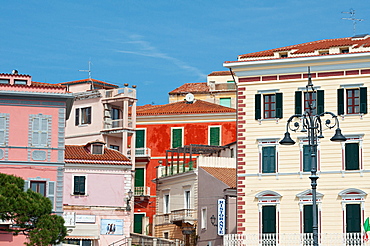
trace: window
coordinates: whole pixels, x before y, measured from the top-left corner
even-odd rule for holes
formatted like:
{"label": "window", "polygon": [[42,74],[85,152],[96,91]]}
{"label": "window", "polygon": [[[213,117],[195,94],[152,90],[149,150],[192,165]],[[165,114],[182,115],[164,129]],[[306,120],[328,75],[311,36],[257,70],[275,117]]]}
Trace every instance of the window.
{"label": "window", "polygon": [[144,148],[145,146],[145,130],[143,129],[138,129],[140,130],[136,130],[136,140],[135,147],[138,148]]}
{"label": "window", "polygon": [[346,233],[361,233],[361,208],[360,204],[346,204]]}
{"label": "window", "polygon": [[30,189],[34,191],[35,192],[39,193],[44,196],[46,196],[46,181],[36,181],[32,180],[31,182],[30,180]]}
{"label": "window", "polygon": [[27,85],[27,80],[14,80],[14,84],[19,85]]}
{"label": "window", "polygon": [[112,125],[113,129],[114,128],[120,127],[120,109],[118,108],[112,108],[111,111],[111,119],[113,120]]}
{"label": "window", "polygon": [[119,151],[119,146],[115,145],[110,145],[109,148],[112,149]]}
{"label": "window", "polygon": [[169,194],[164,194],[163,199],[164,204],[162,205],[164,205],[163,208],[163,213],[165,214],[169,214],[169,198],[170,200]]}
{"label": "window", "polygon": [[360,168],[359,148],[359,143],[357,142],[355,143],[345,143],[345,170],[359,170]]}
{"label": "window", "polygon": [[261,94],[255,94],[255,119],[258,120],[262,119],[262,115],[263,115],[263,119],[271,119],[282,118],[283,116],[283,104],[282,106],[283,98],[283,94],[281,93],[275,93],[273,94],[269,93],[263,94],[259,93]]}
{"label": "window", "polygon": [[220,105],[223,106],[227,107],[231,107],[231,99],[230,97],[228,98],[220,98]]}
{"label": "window", "polygon": [[137,233],[142,234],[143,220],[143,219],[145,215],[146,214],[134,214],[134,233]]}
{"label": "window", "polygon": [[[316,114],[320,114],[324,112],[324,91],[322,90],[316,90],[316,92],[308,91],[310,92],[296,91],[295,94],[295,114],[302,114],[307,111],[309,110],[309,106],[312,105],[313,114],[316,115]],[[303,101],[302,98],[302,93],[303,95]]]}
{"label": "window", "polygon": [[103,151],[104,149],[102,144],[92,144],[92,154],[103,154]]}
{"label": "window", "polygon": [[33,116],[31,114],[32,128],[32,146],[39,147],[47,147],[49,142],[48,138],[49,126],[49,118],[50,117],[39,114],[41,115]]}
{"label": "window", "polygon": [[75,113],[75,124],[76,126],[79,125],[91,124],[91,107],[87,107],[83,108],[76,108]]}
{"label": "window", "polygon": [[319,55],[325,55],[329,54],[329,50],[321,50],[323,51],[319,51]]}
{"label": "window", "polygon": [[146,169],[142,168],[136,168],[135,171],[135,184],[134,182],[135,190],[135,195],[145,195],[144,192],[144,183],[145,185],[144,170]]}
{"label": "window", "polygon": [[7,145],[8,126],[7,125],[9,117],[9,114],[4,114],[0,113],[0,146],[4,146]]}
{"label": "window", "polygon": [[267,206],[262,206],[262,233],[267,233],[271,234],[272,233],[276,233],[276,221],[277,223],[276,216],[276,206],[274,205],[265,205]]}
{"label": "window", "polygon": [[10,80],[8,79],[0,79],[0,84],[9,84],[10,82]]}
{"label": "window", "polygon": [[[306,233],[313,233],[313,227],[312,229],[313,223],[313,205],[305,204],[307,205],[303,205],[303,232]],[[318,209],[316,209],[316,214],[318,211]],[[317,205],[316,206],[317,208]]]}
{"label": "window", "polygon": [[262,147],[262,173],[275,173],[276,171],[276,147],[274,146],[265,146],[267,147]]}
{"label": "window", "polygon": [[343,48],[340,48],[340,53],[349,53],[349,48],[347,47]]}
{"label": "window", "polygon": [[190,209],[190,190],[185,190],[184,193],[184,203],[185,203],[184,205],[185,209]]}
{"label": "window", "polygon": [[183,129],[181,128],[172,128],[172,148],[182,147],[183,145]]}
{"label": "window", "polygon": [[201,229],[206,229],[207,227],[207,210],[206,208],[202,208],[201,211]]}
{"label": "window", "polygon": [[[363,87],[355,88],[351,87],[353,88],[342,88],[338,89],[337,93],[337,97],[338,115],[351,114],[367,114],[367,87]],[[346,86],[341,86],[344,87],[348,87]]]}
{"label": "window", "polygon": [[74,187],[73,195],[85,195],[86,193],[86,176],[74,176],[74,183],[73,187]]}
{"label": "window", "polygon": [[66,239],[62,242],[69,245],[87,246],[92,246],[93,244],[92,245],[92,240],[82,239]]}
{"label": "window", "polygon": [[310,146],[306,145],[303,145],[302,154],[302,171],[305,172],[310,172],[311,170],[311,163],[312,165],[311,158],[311,150]]}
{"label": "window", "polygon": [[215,146],[219,146],[221,145],[220,140],[220,130],[221,130],[220,126],[210,126],[209,129],[209,145]]}
{"label": "window", "polygon": [[164,232],[163,235],[164,240],[165,239],[169,239],[169,232]]}

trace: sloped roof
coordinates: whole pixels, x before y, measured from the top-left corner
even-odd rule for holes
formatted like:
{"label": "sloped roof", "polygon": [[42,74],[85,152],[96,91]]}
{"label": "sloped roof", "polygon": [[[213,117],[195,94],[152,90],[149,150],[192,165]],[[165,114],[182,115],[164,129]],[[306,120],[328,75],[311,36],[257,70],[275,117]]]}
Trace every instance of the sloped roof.
{"label": "sloped roof", "polygon": [[104,147],[104,154],[91,154],[88,149],[86,145],[65,145],[65,163],[86,164],[109,165],[131,165],[130,160],[124,155],[118,151]]}
{"label": "sloped roof", "polygon": [[31,86],[38,87],[45,87],[60,88],[66,88],[66,86],[59,84],[52,84],[48,83],[36,82],[32,81],[31,84]]}
{"label": "sloped roof", "polygon": [[227,185],[231,188],[236,188],[236,169],[234,168],[225,168],[205,167],[200,167],[214,177],[218,179]]}
{"label": "sloped roof", "polygon": [[236,111],[235,109],[200,100],[194,100],[194,102],[190,103],[183,101],[162,105],[157,105],[150,107],[138,107],[136,111],[137,116],[152,115],[170,115],[193,114],[201,114],[224,113],[235,113]]}
{"label": "sloped roof", "polygon": [[[290,51],[292,56],[296,57],[301,56],[312,56],[316,50],[328,50],[329,48],[340,47],[352,47],[349,53],[366,52],[370,52],[370,35],[363,35],[363,36],[332,39],[327,39],[310,42],[294,45],[287,46],[273,49],[256,52],[244,54],[238,57],[239,61],[244,61],[242,60],[250,58],[273,59],[277,59],[274,56],[274,52]],[[278,58],[281,59],[287,59],[285,58]]]}
{"label": "sloped roof", "polygon": [[201,82],[203,83],[186,83],[168,93],[171,95],[171,94],[190,93],[195,93],[193,94],[200,93],[204,93],[209,92],[209,88],[206,82]]}
{"label": "sloped roof", "polygon": [[119,86],[102,81],[94,79],[90,78],[92,79],[87,78],[89,79],[76,80],[76,81],[63,82],[59,84],[62,85],[68,85],[79,84],[93,81],[95,85],[96,84],[100,85],[104,87],[111,88],[118,88]]}
{"label": "sloped roof", "polygon": [[211,73],[207,76],[224,76],[231,75],[231,72],[229,71],[215,71]]}

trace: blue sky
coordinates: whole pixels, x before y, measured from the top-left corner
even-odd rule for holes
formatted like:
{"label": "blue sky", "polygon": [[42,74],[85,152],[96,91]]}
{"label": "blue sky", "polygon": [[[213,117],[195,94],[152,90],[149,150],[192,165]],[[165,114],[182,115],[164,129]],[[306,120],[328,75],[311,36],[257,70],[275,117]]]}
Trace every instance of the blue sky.
{"label": "blue sky", "polygon": [[356,25],[356,34],[370,33],[370,0],[313,0],[309,1],[289,0],[202,0],[123,0],[89,1],[85,0],[39,1],[34,0],[16,1],[1,1],[0,27],[3,34],[0,43],[0,73],[9,73],[15,68],[22,74],[30,74],[34,81],[54,83],[83,79],[88,77],[88,73],[79,71],[88,69],[88,60],[92,62],[91,70],[92,78],[120,85],[127,83],[138,86],[138,105],[151,104],[164,104],[168,102],[168,92],[188,82],[205,82],[207,74],[216,71],[226,70],[222,65],[224,61],[237,60],[237,55],[322,39],[349,37],[353,35],[353,26],[351,21],[340,19],[351,16],[340,12],[347,12],[352,8],[356,10],[356,17],[366,19]]}

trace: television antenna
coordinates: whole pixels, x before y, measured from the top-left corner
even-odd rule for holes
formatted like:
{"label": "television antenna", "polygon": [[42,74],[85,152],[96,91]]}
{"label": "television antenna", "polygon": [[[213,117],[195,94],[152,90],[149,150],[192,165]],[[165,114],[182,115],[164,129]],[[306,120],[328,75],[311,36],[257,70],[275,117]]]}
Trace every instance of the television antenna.
{"label": "television antenna", "polygon": [[363,19],[359,19],[355,18],[355,10],[351,8],[349,12],[340,12],[346,14],[350,14],[350,18],[343,18],[341,19],[347,20],[351,20],[353,24],[353,36],[357,35],[356,34],[356,26],[357,22],[361,22],[365,20]]}
{"label": "television antenna", "polygon": [[88,72],[88,77],[90,81],[91,79],[91,65],[92,63],[89,59],[88,64],[88,70],[77,70],[83,72]]}

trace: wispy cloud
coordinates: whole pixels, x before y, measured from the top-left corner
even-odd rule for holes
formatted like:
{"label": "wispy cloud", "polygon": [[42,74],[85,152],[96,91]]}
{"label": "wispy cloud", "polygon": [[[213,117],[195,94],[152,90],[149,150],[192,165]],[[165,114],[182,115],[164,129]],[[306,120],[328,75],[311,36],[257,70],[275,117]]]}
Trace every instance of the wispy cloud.
{"label": "wispy cloud", "polygon": [[129,50],[116,50],[117,52],[122,53],[131,54],[135,55],[142,56],[157,58],[169,61],[174,64],[181,69],[193,73],[201,79],[204,79],[207,75],[205,74],[197,68],[190,65],[175,57],[173,57],[162,52],[160,50],[153,46],[147,41],[143,40],[143,37],[139,35],[130,35],[129,37],[130,41],[123,42],[123,43],[128,44],[132,44],[133,48]]}

